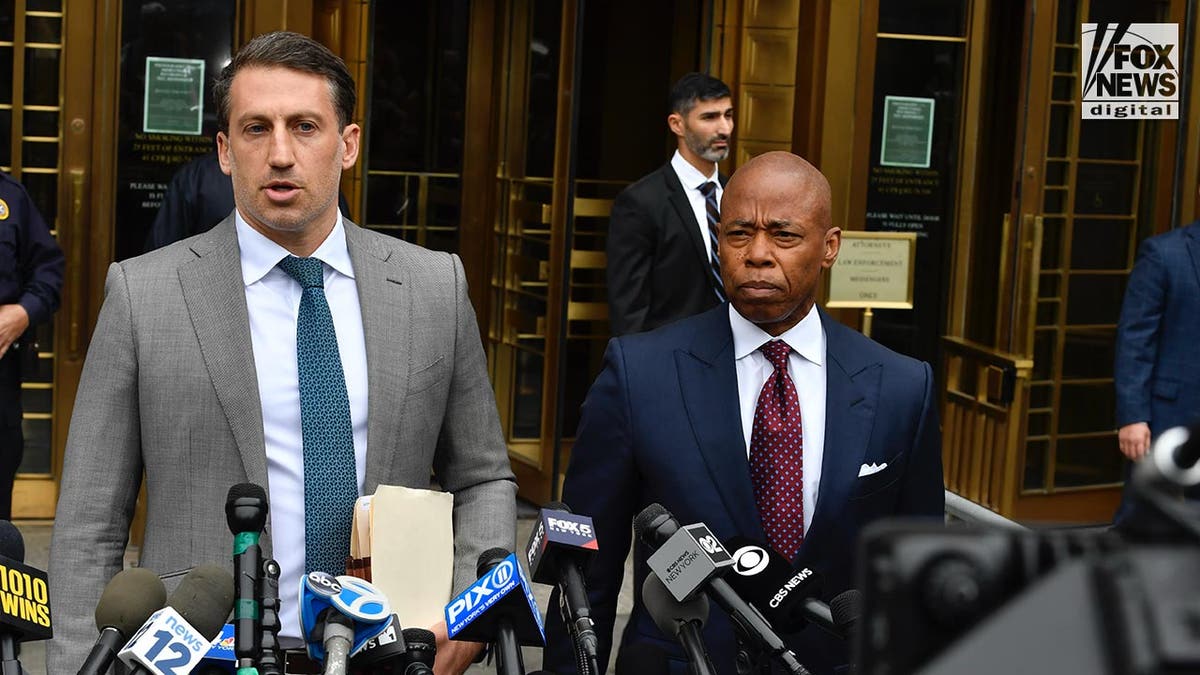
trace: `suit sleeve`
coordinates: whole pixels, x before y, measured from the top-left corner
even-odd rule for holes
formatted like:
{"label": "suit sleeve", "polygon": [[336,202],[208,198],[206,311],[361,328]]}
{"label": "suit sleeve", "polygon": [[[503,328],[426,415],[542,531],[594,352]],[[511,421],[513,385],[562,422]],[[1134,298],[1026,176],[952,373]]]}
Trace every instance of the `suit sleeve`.
{"label": "suit sleeve", "polygon": [[618,195],[613,205],[606,243],[606,276],[610,324],[613,335],[625,335],[645,331],[652,291],[652,268],[655,257],[655,228],[649,212],[627,190]]}
{"label": "suit sleeve", "polygon": [[487,373],[486,361],[474,312],[468,297],[465,274],[458,256],[451,256],[455,286],[456,324],[450,385],[433,468],[435,475],[443,488],[454,495],[453,517],[455,552],[454,593],[458,593],[476,579],[476,564],[480,553],[491,548],[501,547],[511,551],[515,543],[515,502],[516,486],[499,421],[494,395]]}
{"label": "suit sleeve", "polygon": [[933,372],[929,364],[921,362],[924,378],[923,397],[917,429],[911,447],[911,454],[902,484],[896,515],[907,515],[943,517],[945,499],[940,430],[937,412],[937,398],[935,394]]}
{"label": "suit sleeve", "polygon": [[1114,380],[1116,392],[1116,422],[1118,427],[1138,422],[1151,422],[1151,387],[1167,293],[1166,266],[1153,238],[1144,242],[1128,281],[1118,323],[1115,349]]}
{"label": "suit sleeve", "polygon": [[125,277],[119,263],[109,266],[105,298],[83,370],[71,420],[50,551],[49,585],[54,616],[54,638],[47,649],[48,671],[56,673],[74,672],[82,663],[96,635],[92,616],[103,587],[122,567],[127,538],[142,475],[137,361],[131,305]]}
{"label": "suit sleeve", "polygon": [[25,190],[21,188],[21,212],[22,216],[19,258],[23,285],[18,302],[27,312],[31,326],[48,321],[59,307],[64,269],[64,256],[41,215]]}
{"label": "suit sleeve", "polygon": [[[631,525],[636,503],[636,470],[633,452],[630,407],[623,351],[620,340],[613,339],[606,350],[603,370],[591,387],[582,408],[582,415],[563,489],[563,501],[575,512],[593,518],[599,549],[588,570],[586,579],[596,632],[599,639],[599,667],[604,673],[611,654],[618,596],[631,543]],[[570,640],[558,611],[558,590],[550,599],[547,626],[547,645],[544,652],[545,667],[561,675],[577,672]]]}

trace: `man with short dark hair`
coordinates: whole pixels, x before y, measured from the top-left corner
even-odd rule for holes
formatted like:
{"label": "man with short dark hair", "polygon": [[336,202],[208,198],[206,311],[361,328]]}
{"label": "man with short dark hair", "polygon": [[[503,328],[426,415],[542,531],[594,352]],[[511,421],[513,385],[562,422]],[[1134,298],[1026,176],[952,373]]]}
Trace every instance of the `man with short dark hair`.
{"label": "man with short dark hair", "polygon": [[[249,481],[266,487],[271,501],[263,552],[280,562],[281,642],[301,637],[296,602],[300,580],[306,572],[344,573],[354,500],[384,484],[428,489],[431,475],[454,497],[455,593],[473,582],[478,554],[495,546],[511,549],[515,536],[515,488],[460,259],[360,228],[338,214],[339,177],[357,161],[361,130],[353,121],[354,83],[340,58],[308,37],[282,32],[258,36],[242,48],[214,85],[219,116],[218,151],[221,168],[231,177],[236,209],[212,230],[109,268],[106,294],[80,382],[68,440],[50,560],[56,636],[48,655],[50,673],[75,672],[96,635],[90,616],[107,581],[119,571],[143,471],[147,496],[146,526],[139,564],[162,574],[213,561],[231,565],[232,540],[223,510],[229,487]],[[445,622],[438,622],[437,673],[462,673],[480,646],[447,640]],[[300,650],[287,653],[287,673],[316,672]]]}
{"label": "man with short dark hair", "polygon": [[[851,587],[856,541],[864,525],[893,514],[942,518],[944,498],[936,397],[931,366],[891,351],[827,316],[815,303],[821,275],[837,260],[842,231],[831,222],[830,185],[815,167],[791,153],[772,151],[741,166],[727,184],[719,240],[722,278],[730,303],[644,334],[615,338],[608,345],[603,370],[588,392],[563,488],[563,500],[575,511],[592,517],[600,547],[586,576],[604,669],[610,655],[613,625],[634,516],[651,503],[661,503],[683,524],[704,522],[722,542],[736,535],[764,542],[794,563],[801,563],[824,575],[824,601]],[[649,649],[667,651],[676,662],[670,672],[684,672],[683,655],[673,637],[660,633],[640,597],[650,552],[640,541],[634,545],[635,602],[621,642],[616,672],[641,673],[635,656]],[[847,662],[847,644],[812,626],[782,636],[814,673],[830,673]],[[703,638],[718,675],[735,674],[736,632],[726,614],[713,605]],[[572,673],[570,642],[557,612],[549,612],[546,664],[557,673]]]}
{"label": "man with short dark hair", "polygon": [[716,237],[724,179],[719,175],[717,163],[727,156],[734,122],[730,88],[719,80],[701,73],[688,73],[673,87],[669,102],[668,127],[677,138],[677,150],[667,164],[623,190],[613,203],[606,246],[609,317],[613,336],[646,331],[703,311],[725,301],[720,275]]}

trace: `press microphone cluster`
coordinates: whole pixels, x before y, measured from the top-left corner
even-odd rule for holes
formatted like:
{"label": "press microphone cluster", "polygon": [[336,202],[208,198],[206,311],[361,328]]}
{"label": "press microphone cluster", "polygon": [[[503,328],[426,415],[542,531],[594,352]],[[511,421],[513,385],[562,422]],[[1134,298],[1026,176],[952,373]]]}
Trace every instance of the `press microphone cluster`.
{"label": "press microphone cluster", "polygon": [[678,602],[686,602],[702,592],[726,611],[737,628],[741,637],[757,651],[775,660],[793,675],[807,674],[806,670],[759,611],[745,601],[721,576],[727,568],[733,565],[733,559],[723,545],[704,524],[695,524],[684,527],[660,504],[654,503],[643,510],[634,520],[634,530],[643,541],[655,551],[647,560],[651,570]]}
{"label": "press microphone cluster", "polygon": [[526,549],[526,559],[534,582],[558,587],[560,595],[560,612],[573,642],[579,675],[599,675],[598,655],[599,641],[595,631],[584,576],[587,568],[599,547],[591,517],[574,514],[562,502],[550,502],[541,510]]}
{"label": "press microphone cluster", "polygon": [[15,651],[19,642],[41,640],[52,637],[52,626],[46,573],[24,564],[25,550],[23,538],[19,530],[9,521],[0,519],[0,675],[19,675],[22,670]]}

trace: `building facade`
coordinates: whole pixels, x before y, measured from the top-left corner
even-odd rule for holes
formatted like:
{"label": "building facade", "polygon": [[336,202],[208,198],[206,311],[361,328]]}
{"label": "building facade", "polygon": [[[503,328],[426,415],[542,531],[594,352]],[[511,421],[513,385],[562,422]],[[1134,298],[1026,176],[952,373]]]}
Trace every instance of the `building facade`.
{"label": "building facade", "polygon": [[[665,162],[674,144],[666,129],[666,93],[676,78],[692,69],[710,72],[732,85],[737,126],[725,173],[764,150],[791,150],[814,161],[832,181],[835,223],[848,230],[916,233],[912,309],[874,310],[871,335],[894,349],[932,362],[940,379],[947,487],[1012,518],[1100,522],[1112,515],[1122,471],[1113,418],[1112,345],[1123,289],[1140,239],[1194,219],[1197,209],[1200,102],[1195,91],[1194,6],[1184,0],[1017,0],[388,0],[9,0],[0,3],[0,71],[10,75],[8,91],[0,84],[0,166],[26,184],[67,254],[67,281],[57,321],[39,333],[40,359],[24,385],[27,450],[15,497],[15,517],[52,517],[71,407],[109,263],[143,253],[148,226],[176,167],[213,149],[215,115],[206,83],[253,34],[282,28],[310,34],[344,57],[357,78],[366,152],[342,185],[356,223],[463,256],[521,494],[538,502],[552,497],[567,463],[580,406],[608,340],[604,284],[606,217],[619,189]],[[1176,119],[1083,119],[1093,54],[1082,50],[1085,23],[1176,23],[1179,42],[1166,52],[1177,72]],[[860,310],[833,311],[850,325],[862,325]]]}

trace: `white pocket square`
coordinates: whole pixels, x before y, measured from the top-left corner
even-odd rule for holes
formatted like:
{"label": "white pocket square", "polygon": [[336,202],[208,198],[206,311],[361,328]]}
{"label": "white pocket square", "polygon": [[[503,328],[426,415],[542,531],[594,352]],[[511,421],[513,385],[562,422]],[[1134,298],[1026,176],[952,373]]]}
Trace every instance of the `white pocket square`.
{"label": "white pocket square", "polygon": [[885,462],[877,465],[873,463],[863,464],[860,468],[858,476],[861,478],[875,474],[883,470],[887,467],[887,463]]}

